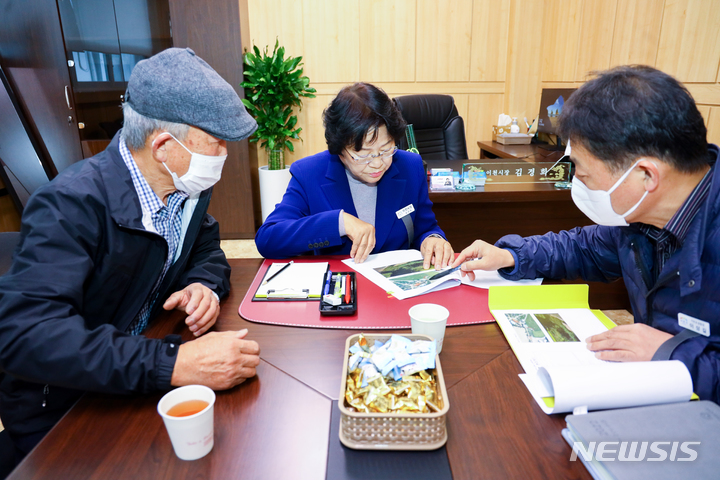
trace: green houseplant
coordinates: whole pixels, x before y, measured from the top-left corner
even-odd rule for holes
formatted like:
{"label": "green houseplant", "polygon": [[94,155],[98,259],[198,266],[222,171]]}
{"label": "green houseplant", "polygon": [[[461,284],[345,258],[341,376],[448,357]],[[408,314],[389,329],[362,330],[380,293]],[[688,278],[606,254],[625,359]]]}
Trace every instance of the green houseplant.
{"label": "green houseplant", "polygon": [[284,170],[284,148],[294,151],[292,140],[297,140],[302,129],[297,126],[297,116],[292,114],[294,107],[302,107],[301,97],[315,98],[316,89],[309,87],[309,77],[303,76],[302,57],[293,57],[285,58],[285,50],[277,40],[271,55],[268,54],[268,47],[261,53],[257,46],[253,46],[253,52],[246,52],[244,56],[244,69],[245,81],[241,85],[245,90],[246,98],[242,100],[250,113],[257,121],[259,127],[249,142],[259,142],[260,146],[265,148],[268,154],[268,170]]}

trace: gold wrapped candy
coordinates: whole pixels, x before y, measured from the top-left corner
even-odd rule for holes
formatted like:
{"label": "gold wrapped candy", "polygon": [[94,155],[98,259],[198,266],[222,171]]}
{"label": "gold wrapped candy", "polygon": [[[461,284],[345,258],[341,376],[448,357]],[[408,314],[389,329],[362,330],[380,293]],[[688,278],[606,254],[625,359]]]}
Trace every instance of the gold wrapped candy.
{"label": "gold wrapped candy", "polygon": [[[366,386],[362,388],[364,371],[360,368],[356,368],[348,373],[346,381],[345,404],[348,409],[360,412],[388,413],[393,412],[428,413],[437,412],[442,409],[437,391],[437,384],[433,371],[422,370],[411,375],[406,375],[397,381],[390,375],[384,377],[378,373],[367,379]],[[361,334],[358,344],[362,351],[358,354],[365,358],[371,358],[372,354],[367,341]]]}

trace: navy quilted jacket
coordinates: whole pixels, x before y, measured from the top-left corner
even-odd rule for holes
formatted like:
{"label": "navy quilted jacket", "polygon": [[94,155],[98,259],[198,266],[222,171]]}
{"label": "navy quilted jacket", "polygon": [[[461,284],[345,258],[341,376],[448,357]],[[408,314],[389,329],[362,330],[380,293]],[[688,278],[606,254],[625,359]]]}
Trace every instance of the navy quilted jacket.
{"label": "navy quilted jacket", "polygon": [[686,340],[674,349],[670,358],[679,360],[686,364],[693,380],[694,390],[701,398],[720,402],[720,170],[717,165],[718,146],[709,145],[712,183],[708,197],[693,221],[682,247],[668,259],[654,286],[649,288],[654,255],[652,243],[636,226],[618,227],[592,226],[524,238],[512,234],[502,238],[495,245],[510,250],[516,258],[516,267],[513,272],[499,272],[506,278],[515,280],[525,278],[574,279],[610,282],[622,276],[628,291],[635,320],[675,335],[684,329],[678,325],[678,312],[709,322],[712,335],[694,337]]}

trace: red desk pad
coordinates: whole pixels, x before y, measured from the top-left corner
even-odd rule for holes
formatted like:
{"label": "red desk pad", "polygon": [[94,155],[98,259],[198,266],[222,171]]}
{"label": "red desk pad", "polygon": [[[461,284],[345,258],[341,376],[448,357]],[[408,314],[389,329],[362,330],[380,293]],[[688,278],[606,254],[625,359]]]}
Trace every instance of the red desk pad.
{"label": "red desk pad", "polygon": [[[422,303],[433,303],[442,305],[450,311],[447,326],[465,325],[491,322],[495,321],[488,308],[488,290],[463,285],[402,300],[398,300],[361,275],[357,273],[357,297],[358,309],[354,315],[341,317],[321,316],[319,312],[319,301],[251,301],[270,264],[276,261],[265,259],[239,307],[239,315],[250,322],[316,328],[365,329],[411,329],[408,311],[412,306]],[[341,261],[348,257],[330,256],[294,258],[295,263],[328,262],[333,272],[353,270]]]}

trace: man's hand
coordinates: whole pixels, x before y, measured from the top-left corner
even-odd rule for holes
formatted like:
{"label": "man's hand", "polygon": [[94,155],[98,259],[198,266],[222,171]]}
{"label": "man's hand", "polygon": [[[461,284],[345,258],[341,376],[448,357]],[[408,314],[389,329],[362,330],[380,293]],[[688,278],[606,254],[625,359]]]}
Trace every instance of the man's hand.
{"label": "man's hand", "polygon": [[182,290],[174,293],[167,299],[163,306],[165,310],[177,309],[185,312],[188,316],[185,321],[191,331],[195,336],[199,336],[206,332],[215,322],[219,314],[220,310],[219,304],[213,292],[205,286],[199,283],[194,283],[189,285]]}
{"label": "man's hand", "polygon": [[420,250],[423,256],[423,269],[429,269],[431,264],[438,270],[450,264],[454,256],[454,252],[450,243],[442,238],[429,236],[422,242]]}
{"label": "man's hand", "polygon": [[512,267],[516,264],[513,255],[508,251],[489,244],[481,240],[477,240],[472,244],[463,250],[451,265],[453,268],[461,264],[463,264],[460,270],[462,276],[468,275],[472,282],[475,278],[474,270],[478,270],[493,271],[502,268]]}
{"label": "man's hand", "polygon": [[650,361],[657,350],[663,343],[673,336],[644,324],[633,324],[631,325],[621,325],[600,334],[590,337],[586,340],[588,349],[595,352],[596,357],[602,360],[623,362],[628,361]]}
{"label": "man's hand", "polygon": [[256,368],[259,363],[259,347],[256,341],[243,340],[249,330],[245,329],[239,331],[211,332],[204,336],[182,344],[179,348],[171,382],[172,386],[179,386],[195,384],[205,385],[214,390],[222,390],[230,388],[256,375]]}
{"label": "man's hand", "polygon": [[375,236],[375,228],[371,225],[343,211],[343,217],[346,234],[353,242],[350,255],[356,263],[361,263],[365,261],[375,246],[376,239]]}

